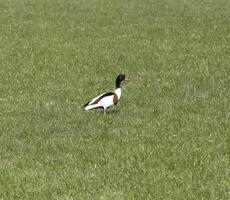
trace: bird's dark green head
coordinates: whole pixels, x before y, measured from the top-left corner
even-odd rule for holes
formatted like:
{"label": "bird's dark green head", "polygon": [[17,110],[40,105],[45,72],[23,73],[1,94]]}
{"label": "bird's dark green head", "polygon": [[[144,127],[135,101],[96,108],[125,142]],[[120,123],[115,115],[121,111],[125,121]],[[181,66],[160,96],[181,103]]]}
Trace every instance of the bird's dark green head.
{"label": "bird's dark green head", "polygon": [[120,88],[120,85],[122,81],[124,81],[128,80],[128,77],[127,76],[123,74],[119,74],[116,79],[116,88]]}

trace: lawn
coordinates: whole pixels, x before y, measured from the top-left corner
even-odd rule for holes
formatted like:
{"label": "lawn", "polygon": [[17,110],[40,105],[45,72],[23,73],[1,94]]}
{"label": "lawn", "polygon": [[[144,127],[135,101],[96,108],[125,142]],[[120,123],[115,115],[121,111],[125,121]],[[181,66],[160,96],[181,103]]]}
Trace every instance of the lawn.
{"label": "lawn", "polygon": [[[64,199],[93,199],[118,200],[122,199],[201,200],[226,200],[230,198],[230,27],[230,1],[225,0],[11,0],[0,0],[0,200],[21,199],[25,200]],[[129,75],[130,81],[123,84],[122,99],[113,112],[105,115],[99,110],[86,112],[80,107],[93,97],[105,91],[113,91],[115,87],[115,78],[120,72]]]}

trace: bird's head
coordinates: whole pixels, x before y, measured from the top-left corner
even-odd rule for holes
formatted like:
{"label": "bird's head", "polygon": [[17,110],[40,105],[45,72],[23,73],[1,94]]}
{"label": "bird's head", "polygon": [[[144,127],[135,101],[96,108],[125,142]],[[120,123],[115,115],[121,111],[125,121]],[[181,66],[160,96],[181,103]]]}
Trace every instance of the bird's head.
{"label": "bird's head", "polygon": [[116,88],[119,88],[122,81],[127,81],[128,79],[128,77],[126,75],[122,74],[121,74],[117,76],[116,81]]}

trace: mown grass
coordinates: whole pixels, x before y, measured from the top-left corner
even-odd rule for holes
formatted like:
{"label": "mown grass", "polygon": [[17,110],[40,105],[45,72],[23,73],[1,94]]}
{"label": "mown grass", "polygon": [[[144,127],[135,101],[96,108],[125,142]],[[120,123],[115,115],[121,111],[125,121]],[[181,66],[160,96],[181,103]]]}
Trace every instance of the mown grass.
{"label": "mown grass", "polygon": [[[200,0],[151,0],[70,0],[66,1],[62,0],[0,0],[0,132],[0,199],[171,199],[230,199],[229,153],[230,107],[229,101],[230,71],[230,1]],[[84,112],[80,107],[88,100],[101,92],[113,90],[115,77],[121,72],[127,74],[130,79],[129,83],[123,85],[123,97],[115,112],[104,116],[100,111]]]}

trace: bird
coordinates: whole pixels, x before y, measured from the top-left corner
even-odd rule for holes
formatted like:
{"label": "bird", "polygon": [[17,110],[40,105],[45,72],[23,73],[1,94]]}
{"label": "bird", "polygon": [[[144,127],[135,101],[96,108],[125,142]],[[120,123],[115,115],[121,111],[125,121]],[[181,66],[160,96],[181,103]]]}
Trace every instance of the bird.
{"label": "bird", "polygon": [[104,110],[104,114],[106,113],[107,109],[108,108],[118,104],[119,101],[121,97],[122,91],[121,86],[121,82],[123,81],[127,81],[128,79],[127,75],[121,74],[119,74],[116,79],[115,84],[116,82],[116,89],[112,92],[108,92],[101,94],[85,104],[83,107],[85,111],[91,110],[94,109],[101,108]]}

